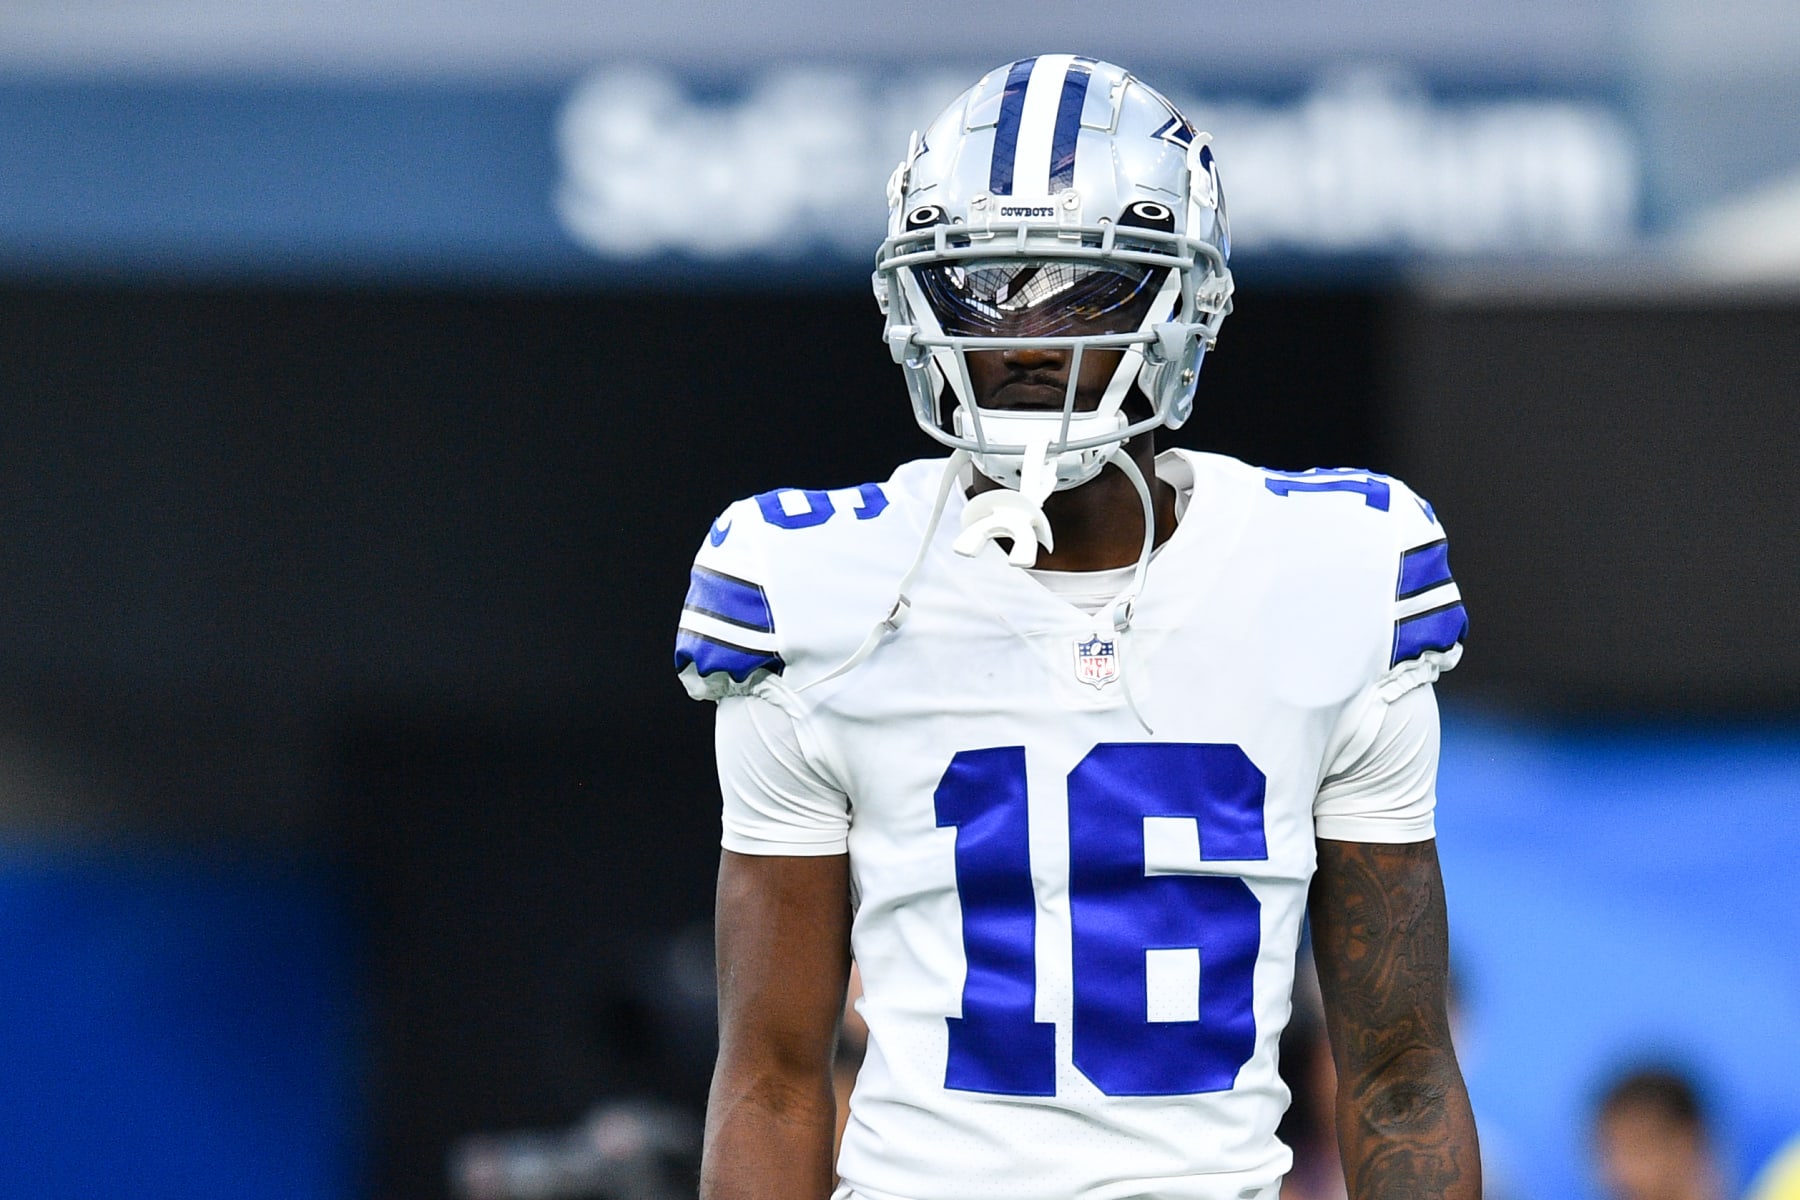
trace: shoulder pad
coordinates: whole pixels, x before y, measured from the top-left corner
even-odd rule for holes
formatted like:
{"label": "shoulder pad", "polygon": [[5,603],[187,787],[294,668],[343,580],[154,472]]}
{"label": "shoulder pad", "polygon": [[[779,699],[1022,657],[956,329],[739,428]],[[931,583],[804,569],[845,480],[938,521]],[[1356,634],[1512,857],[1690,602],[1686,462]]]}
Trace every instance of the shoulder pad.
{"label": "shoulder pad", "polygon": [[677,636],[675,666],[691,696],[701,700],[757,691],[774,678],[816,675],[823,661],[848,655],[885,608],[917,533],[909,522],[894,520],[895,507],[916,506],[916,493],[930,472],[908,463],[888,482],[825,490],[781,488],[735,502],[713,523],[696,554]]}
{"label": "shoulder pad", "polygon": [[727,695],[751,692],[767,676],[781,674],[785,666],[779,647],[773,612],[764,585],[766,571],[757,526],[762,520],[753,500],[741,500],[731,505],[714,521],[696,554],[678,627],[674,663],[685,688],[693,698],[717,700]]}
{"label": "shoulder pad", "polygon": [[1385,668],[1377,684],[1388,701],[1456,666],[1469,620],[1448,564],[1447,537],[1432,506],[1399,479],[1364,469],[1334,468],[1301,471],[1260,470],[1263,490],[1277,498],[1336,494],[1337,499],[1312,501],[1291,511],[1297,519],[1303,511],[1319,535],[1364,546],[1362,553],[1378,555],[1384,580],[1391,580],[1391,601],[1382,607]]}

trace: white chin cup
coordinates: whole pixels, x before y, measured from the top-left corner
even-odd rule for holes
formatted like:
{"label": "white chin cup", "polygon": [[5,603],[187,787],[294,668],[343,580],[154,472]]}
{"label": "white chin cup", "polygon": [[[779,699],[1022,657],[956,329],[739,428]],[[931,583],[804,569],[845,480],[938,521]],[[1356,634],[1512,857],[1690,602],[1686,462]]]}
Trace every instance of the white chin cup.
{"label": "white chin cup", "polygon": [[1008,560],[1013,566],[1030,567],[1035,565],[1039,544],[1046,550],[1054,550],[1053,533],[1040,504],[1015,490],[996,488],[973,496],[965,507],[961,531],[953,543],[953,550],[967,557],[974,557],[991,540],[1008,539],[1011,545],[1007,552]]}
{"label": "white chin cup", "polygon": [[[1024,412],[983,408],[978,411],[981,434],[988,444],[1046,447],[1062,433],[1063,411]],[[984,475],[1007,488],[1018,490],[1021,486],[1025,460],[1029,453],[985,453],[973,448],[977,441],[975,422],[967,406],[959,405],[952,416],[956,435],[970,443],[973,465]],[[1116,440],[1085,449],[1060,451],[1054,454],[1055,479],[1054,490],[1067,490],[1087,482],[1100,473]],[[1122,433],[1129,423],[1122,412],[1073,414],[1069,417],[1066,441],[1077,441]]]}

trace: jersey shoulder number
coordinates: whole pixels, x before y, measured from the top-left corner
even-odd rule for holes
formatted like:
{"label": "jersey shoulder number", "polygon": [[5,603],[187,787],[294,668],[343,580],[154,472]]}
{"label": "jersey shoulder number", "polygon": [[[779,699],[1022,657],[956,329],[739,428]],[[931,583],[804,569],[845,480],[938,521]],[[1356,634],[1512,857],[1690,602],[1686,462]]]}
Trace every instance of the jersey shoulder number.
{"label": "jersey shoulder number", "polygon": [[799,567],[818,554],[830,554],[834,534],[880,517],[890,506],[889,496],[880,484],[868,483],[840,490],[779,488],[734,502],[712,523],[695,556],[678,626],[674,665],[688,692],[700,700],[753,691],[766,677],[784,675],[791,657],[790,631],[777,625],[787,606],[780,599],[782,578],[811,578],[814,586],[829,586],[835,572]]}
{"label": "jersey shoulder number", "polygon": [[[1449,568],[1447,536],[1431,504],[1400,480],[1361,468],[1329,468],[1304,471],[1263,470],[1263,487],[1275,497],[1294,498],[1340,494],[1361,498],[1362,520],[1377,519],[1389,526],[1382,541],[1383,568],[1393,580],[1391,627],[1387,667],[1405,686],[1384,689],[1395,695],[1456,665],[1469,624],[1462,596]],[[1334,515],[1340,520],[1357,520],[1359,516],[1339,508]]]}

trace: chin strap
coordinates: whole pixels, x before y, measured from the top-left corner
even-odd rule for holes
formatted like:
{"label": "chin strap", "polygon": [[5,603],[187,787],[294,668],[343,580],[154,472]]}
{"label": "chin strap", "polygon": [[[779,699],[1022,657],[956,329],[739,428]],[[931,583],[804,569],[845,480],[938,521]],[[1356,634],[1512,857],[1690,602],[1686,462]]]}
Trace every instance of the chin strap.
{"label": "chin strap", "polygon": [[[1040,508],[1056,484],[1055,464],[1042,443],[1026,456],[1021,491],[1001,488],[982,493],[968,503],[972,511],[983,499],[996,498],[976,517],[966,516],[953,548],[965,556],[974,556],[992,537],[1005,536],[1014,540],[1008,561],[1023,567],[1035,563],[1038,542],[1053,550],[1050,527]],[[951,491],[973,458],[967,450],[956,450],[947,461],[917,553],[898,585],[896,599],[885,617],[875,624],[855,651],[832,671],[796,689],[800,693],[848,673],[868,658],[887,635],[900,629],[912,609],[909,591],[926,558],[944,512]],[[1142,592],[1154,546],[1155,518],[1152,492],[1140,468],[1121,447],[1114,446],[1106,458],[1132,481],[1142,500],[1145,536],[1130,584],[1108,605],[1115,637],[1119,639],[1120,682],[1128,709],[1148,734],[1155,734],[1135,701],[1122,643],[1131,626],[1137,597]]]}
{"label": "chin strap", "polygon": [[872,627],[860,645],[845,661],[828,673],[795,690],[802,692],[848,673],[869,657],[884,638],[901,627],[910,613],[911,601],[908,593],[923,564],[938,528],[951,491],[971,457],[968,451],[958,449],[949,458],[941,477],[933,508],[915,557],[899,583],[895,600],[886,616]]}
{"label": "chin strap", "polygon": [[952,545],[956,553],[974,558],[988,541],[1003,538],[1011,539],[1008,562],[1024,569],[1036,564],[1039,543],[1048,551],[1054,551],[1053,533],[1041,506],[1055,488],[1057,480],[1057,459],[1049,453],[1050,429],[1035,431],[1022,459],[1021,478],[1018,491],[1000,486],[971,497],[964,511],[961,531]]}
{"label": "chin strap", "polygon": [[1134,460],[1120,446],[1115,446],[1108,456],[1107,462],[1117,466],[1131,480],[1139,494],[1143,506],[1144,536],[1141,550],[1129,585],[1109,605],[1115,637],[1119,640],[1118,655],[1120,682],[1127,705],[1133,716],[1149,735],[1155,732],[1141,713],[1131,689],[1131,673],[1127,670],[1123,642],[1134,616],[1136,599],[1143,589],[1154,547],[1155,521],[1153,497],[1148,483]]}

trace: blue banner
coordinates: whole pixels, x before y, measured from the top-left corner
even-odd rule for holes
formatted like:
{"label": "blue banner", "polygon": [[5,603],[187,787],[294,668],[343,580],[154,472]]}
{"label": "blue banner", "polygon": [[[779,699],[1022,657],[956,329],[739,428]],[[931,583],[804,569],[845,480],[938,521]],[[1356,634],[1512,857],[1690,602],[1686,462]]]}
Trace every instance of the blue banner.
{"label": "blue banner", "polygon": [[[910,135],[979,71],[779,66],[723,83],[653,67],[619,65],[570,82],[384,84],[365,80],[0,83],[0,268],[21,271],[600,282],[677,276],[852,281],[866,271],[885,219],[884,184]],[[1439,257],[1598,257],[1632,249],[1642,232],[1640,141],[1613,97],[1515,88],[1456,95],[1407,74],[1372,69],[1337,72],[1281,89],[1156,80],[1200,126],[1214,133],[1241,256],[1326,265]]]}

